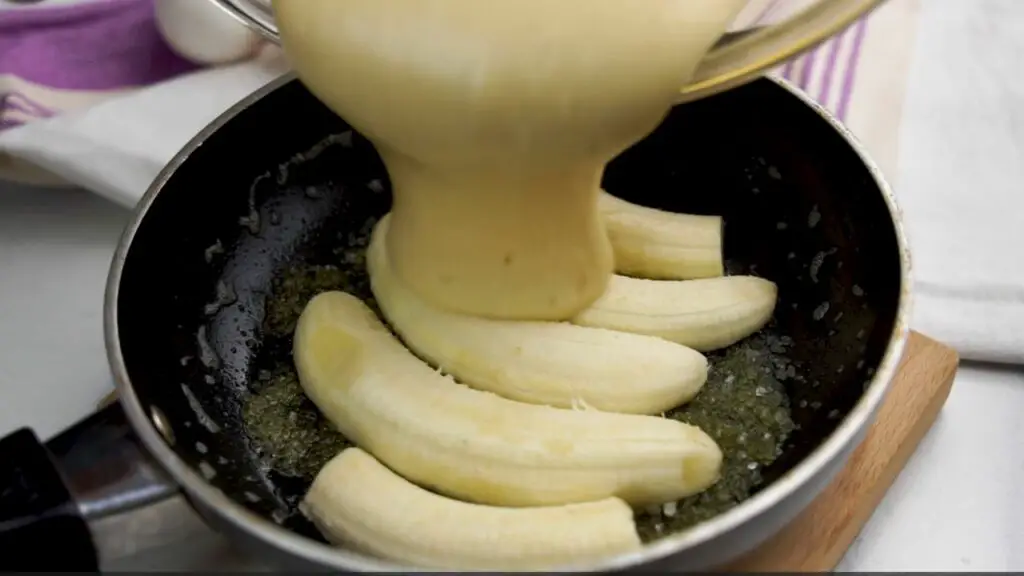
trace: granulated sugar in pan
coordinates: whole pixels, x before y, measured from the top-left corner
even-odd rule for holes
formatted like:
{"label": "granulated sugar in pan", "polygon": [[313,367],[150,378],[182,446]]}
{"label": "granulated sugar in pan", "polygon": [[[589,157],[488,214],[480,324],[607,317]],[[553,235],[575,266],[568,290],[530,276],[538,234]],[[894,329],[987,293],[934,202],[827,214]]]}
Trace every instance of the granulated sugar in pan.
{"label": "granulated sugar in pan", "polygon": [[[775,461],[794,426],[784,380],[798,377],[796,367],[787,360],[786,353],[792,342],[786,337],[778,337],[769,328],[727,349],[709,354],[710,369],[707,383],[691,402],[663,415],[699,426],[719,444],[725,457],[720,481],[702,493],[683,500],[636,511],[638,531],[647,542],[685,529],[732,508],[753,494],[764,482],[761,470]],[[292,364],[281,361],[260,371],[244,410],[245,426],[265,465],[277,472],[310,482],[319,469],[332,457],[349,444],[319,413],[312,402],[305,397]],[[290,343],[290,335],[305,304],[318,293],[329,290],[340,290],[355,294],[375,308],[365,270],[365,249],[374,222],[369,222],[358,233],[350,235],[337,252],[339,266],[309,266],[292,269],[275,283],[275,291],[268,304],[263,330]]]}

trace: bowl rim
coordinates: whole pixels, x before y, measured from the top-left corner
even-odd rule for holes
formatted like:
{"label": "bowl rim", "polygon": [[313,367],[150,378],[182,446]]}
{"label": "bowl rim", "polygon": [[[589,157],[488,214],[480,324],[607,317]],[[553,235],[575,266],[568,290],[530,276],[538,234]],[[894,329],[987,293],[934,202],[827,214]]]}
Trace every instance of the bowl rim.
{"label": "bowl rim", "polygon": [[[104,306],[104,330],[106,351],[124,412],[143,446],[196,503],[219,516],[235,529],[280,551],[332,569],[347,571],[429,571],[425,568],[404,565],[321,543],[286,529],[252,512],[209,483],[168,446],[132,386],[121,350],[118,323],[118,300],[121,277],[134,238],[154,202],[176,172],[210,136],[256,102],[297,79],[293,73],[286,73],[246,96],[211,122],[189,141],[159,173],[137,205],[118,243],[107,278]],[[882,195],[894,227],[900,262],[900,291],[894,325],[880,364],[861,397],[837,427],[822,443],[784,475],[732,509],[687,530],[646,545],[642,549],[595,562],[552,568],[561,571],[617,571],[636,567],[677,554],[714,540],[766,512],[798,491],[832,461],[843,454],[873,420],[897,371],[909,334],[912,274],[910,253],[900,211],[894,194],[880,170],[854,135],[823,107],[793,85],[781,78],[766,76],[768,80],[781,87],[808,106],[845,139],[867,169]]]}

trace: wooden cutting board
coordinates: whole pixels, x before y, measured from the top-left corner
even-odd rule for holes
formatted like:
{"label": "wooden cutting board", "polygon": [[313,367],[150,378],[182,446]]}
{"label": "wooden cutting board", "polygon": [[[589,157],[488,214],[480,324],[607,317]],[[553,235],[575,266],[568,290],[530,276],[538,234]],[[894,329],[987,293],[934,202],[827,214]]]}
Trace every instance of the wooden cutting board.
{"label": "wooden cutting board", "polygon": [[846,467],[815,501],[787,527],[763,545],[724,570],[740,572],[797,572],[830,571],[835,568],[870,517],[926,433],[935,421],[950,392],[960,359],[954,350],[914,331],[910,338],[899,370],[875,423],[859,448],[855,451]]}
{"label": "wooden cutting board", "polygon": [[[723,570],[741,572],[808,572],[833,570],[842,558],[937,417],[950,392],[959,362],[958,354],[953,349],[913,331],[906,347],[901,365],[875,423],[844,469],[833,482],[796,520],[759,548]],[[117,396],[112,392],[102,403],[113,401]]]}

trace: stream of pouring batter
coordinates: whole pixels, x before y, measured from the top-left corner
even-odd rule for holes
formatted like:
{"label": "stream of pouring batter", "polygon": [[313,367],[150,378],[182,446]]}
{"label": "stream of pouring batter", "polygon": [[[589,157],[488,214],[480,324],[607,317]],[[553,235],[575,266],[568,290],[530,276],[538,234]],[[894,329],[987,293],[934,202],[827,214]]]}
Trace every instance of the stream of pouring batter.
{"label": "stream of pouring batter", "polygon": [[394,201],[386,248],[397,277],[425,300],[454,311],[493,318],[559,320],[569,318],[597,300],[613,273],[612,253],[596,203],[605,164],[653,130],[665,116],[704,55],[747,3],[741,0],[275,0],[274,8],[283,44],[301,81],[322,101],[375,144],[392,179]]}

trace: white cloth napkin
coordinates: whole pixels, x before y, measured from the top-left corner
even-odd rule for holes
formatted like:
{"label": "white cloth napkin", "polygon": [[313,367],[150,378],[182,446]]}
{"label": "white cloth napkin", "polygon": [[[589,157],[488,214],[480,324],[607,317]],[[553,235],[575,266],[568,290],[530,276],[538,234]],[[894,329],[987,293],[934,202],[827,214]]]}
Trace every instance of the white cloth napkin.
{"label": "white cloth napkin", "polygon": [[243,97],[289,70],[281,51],[269,46],[257,59],[225,67],[198,71],[127,94],[112,97],[88,108],[33,122],[0,133],[0,150],[49,170],[67,181],[81,186],[127,207],[134,206],[162,167],[202,128]]}
{"label": "white cloth napkin", "polygon": [[[914,255],[917,288],[913,326],[955,346],[965,358],[1024,364],[1024,276],[1024,260],[1016,252],[1024,243],[1023,193],[1018,195],[1024,174],[1024,78],[1017,63],[1024,51],[1024,2],[1015,0],[891,0],[869,18],[808,55],[776,71],[800,86],[839,116],[866,146],[898,192]],[[34,163],[125,206],[133,206],[163,165],[200,129],[240,98],[287,70],[277,49],[270,48],[257,60],[225,68],[197,72],[47,120],[0,132],[0,150]]]}
{"label": "white cloth napkin", "polygon": [[948,341],[966,358],[1001,362],[1024,363],[1024,192],[1024,77],[1021,66],[1024,55],[1024,3],[1017,0],[923,0],[921,22],[903,115],[898,196],[905,214],[914,254],[916,285],[915,327]]}

